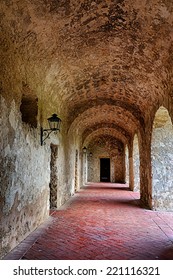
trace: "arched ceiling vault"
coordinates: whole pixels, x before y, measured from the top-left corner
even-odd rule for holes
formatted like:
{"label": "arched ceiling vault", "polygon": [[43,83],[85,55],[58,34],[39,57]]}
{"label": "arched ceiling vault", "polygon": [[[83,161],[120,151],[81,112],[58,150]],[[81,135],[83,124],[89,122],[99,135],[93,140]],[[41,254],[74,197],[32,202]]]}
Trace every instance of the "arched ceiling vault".
{"label": "arched ceiling vault", "polygon": [[96,138],[101,138],[104,134],[104,138],[106,138],[107,137],[109,141],[110,136],[112,138],[114,138],[120,142],[124,144],[123,145],[127,144],[127,140],[121,133],[114,129],[106,128],[101,128],[99,129],[98,129],[94,131],[86,137],[83,143],[83,147],[84,146],[88,147],[90,143],[93,143]]}
{"label": "arched ceiling vault", "polygon": [[96,147],[103,148],[105,152],[106,152],[112,157],[113,157],[120,153],[123,153],[124,149],[124,143],[120,142],[122,141],[120,140],[113,135],[107,134],[101,134],[99,132],[97,136],[97,134],[93,135],[93,139],[91,136],[90,142],[88,142],[87,148],[88,152],[94,152]]}
{"label": "arched ceiling vault", "polygon": [[110,130],[111,132],[112,130],[117,132],[122,135],[124,139],[126,139],[127,142],[130,142],[130,140],[132,136],[133,135],[131,135],[124,129],[117,125],[113,123],[102,122],[104,123],[99,123],[95,125],[91,125],[91,126],[86,128],[82,135],[82,143],[84,143],[86,141],[87,137],[88,137],[94,132],[101,129],[105,129],[105,128]]}
{"label": "arched ceiling vault", "polygon": [[166,0],[105,0],[77,0],[25,0],[21,1],[15,0],[8,1],[2,0],[0,4],[1,12],[1,34],[0,38],[2,47],[0,51],[1,63],[1,77],[5,80],[11,76],[19,83],[25,83],[41,99],[46,114],[51,114],[53,109],[60,115],[67,129],[72,129],[83,138],[88,137],[90,128],[98,126],[110,127],[111,124],[120,128],[119,132],[128,139],[138,129],[144,128],[155,106],[165,99],[172,85],[173,61],[172,51],[173,47],[173,2]]}
{"label": "arched ceiling vault", "polygon": [[75,131],[77,135],[79,135],[82,137],[84,131],[92,126],[99,126],[103,124],[101,123],[105,123],[105,128],[107,124],[112,124],[116,126],[117,126],[123,130],[129,135],[133,135],[137,129],[140,125],[139,121],[128,111],[120,107],[115,106],[103,105],[102,106],[98,106],[92,107],[85,111],[76,118],[73,122],[70,128],[69,133],[70,133]]}
{"label": "arched ceiling vault", "polygon": [[68,118],[69,120],[69,125],[79,116],[84,112],[91,108],[92,107],[103,106],[105,107],[106,105],[110,107],[110,111],[111,109],[111,107],[116,106],[118,110],[119,109],[123,109],[127,111],[127,114],[129,114],[129,111],[133,116],[135,120],[136,118],[136,122],[139,122],[142,128],[145,124],[144,119],[139,107],[136,104],[132,105],[126,101],[126,102],[122,100],[114,100],[108,97],[102,98],[99,95],[99,97],[94,99],[90,99],[90,102],[85,102],[77,104],[77,106],[74,106],[73,110],[71,110]]}

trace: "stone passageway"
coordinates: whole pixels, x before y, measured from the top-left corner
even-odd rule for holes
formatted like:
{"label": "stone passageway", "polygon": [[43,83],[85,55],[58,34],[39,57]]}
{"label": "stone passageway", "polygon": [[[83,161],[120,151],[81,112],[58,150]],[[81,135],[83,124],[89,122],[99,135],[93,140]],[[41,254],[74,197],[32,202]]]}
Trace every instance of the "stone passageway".
{"label": "stone passageway", "polygon": [[[16,256],[28,259],[141,259],[172,258],[172,232],[171,225],[173,209],[173,85],[173,1],[163,0],[69,0],[65,1],[49,0],[0,0],[1,17],[0,24],[0,128],[0,259],[6,258],[14,248],[23,242]],[[53,212],[49,215],[50,209],[58,209]],[[126,182],[130,191],[124,188]],[[26,249],[33,244],[32,249]]]}
{"label": "stone passageway", "polygon": [[98,183],[91,183],[84,187],[77,193],[63,206],[59,210],[51,212],[51,215],[47,222],[41,226],[5,257],[5,259],[26,259],[30,260],[35,259],[51,259],[49,260],[57,259],[66,260],[81,259],[98,260],[96,259],[141,260],[168,259],[173,259],[173,212],[166,212],[152,211],[142,207],[139,198],[139,193],[129,191],[128,186],[124,184]]}

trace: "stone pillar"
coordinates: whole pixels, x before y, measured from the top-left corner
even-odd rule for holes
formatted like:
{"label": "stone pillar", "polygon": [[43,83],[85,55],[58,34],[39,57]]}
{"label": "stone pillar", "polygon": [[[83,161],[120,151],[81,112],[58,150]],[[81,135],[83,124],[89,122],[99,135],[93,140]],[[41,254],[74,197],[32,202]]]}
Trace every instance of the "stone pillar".
{"label": "stone pillar", "polygon": [[173,181],[172,177],[173,169],[173,129],[171,119],[169,116],[168,112],[164,107],[160,107],[156,114],[154,123],[153,127],[152,138],[151,153],[152,151],[152,209],[168,210],[173,211]]}
{"label": "stone pillar", "polygon": [[140,190],[140,183],[139,168],[140,166],[139,151],[138,138],[137,133],[134,138],[133,145],[133,156],[134,172],[134,191],[139,192]]}
{"label": "stone pillar", "polygon": [[132,190],[133,192],[134,188],[134,177],[133,162],[133,147],[134,146],[130,145],[129,150],[129,186],[130,190]]}
{"label": "stone pillar", "polygon": [[126,179],[126,183],[129,184],[129,150],[127,145],[126,144],[125,151],[125,167]]}
{"label": "stone pillar", "polygon": [[82,161],[82,165],[83,175],[82,184],[85,185],[87,183],[88,179],[88,170],[87,157],[87,153],[83,153]]}
{"label": "stone pillar", "polygon": [[114,166],[114,171],[113,176],[114,174],[114,180],[113,178],[112,182],[119,183],[124,183],[125,181],[125,164],[124,153],[124,149],[122,152],[117,154],[114,159],[113,157],[111,160],[113,162]]}
{"label": "stone pillar", "polygon": [[140,134],[138,140],[139,140],[139,144],[140,162],[140,196],[141,200],[144,204],[147,207],[152,208],[152,202],[151,204],[152,199],[151,182],[151,133],[148,129],[148,132],[147,132]]}
{"label": "stone pillar", "polygon": [[79,180],[78,175],[78,150],[76,150],[75,157],[75,178],[74,185],[75,193],[78,189],[78,180],[79,182],[78,178]]}

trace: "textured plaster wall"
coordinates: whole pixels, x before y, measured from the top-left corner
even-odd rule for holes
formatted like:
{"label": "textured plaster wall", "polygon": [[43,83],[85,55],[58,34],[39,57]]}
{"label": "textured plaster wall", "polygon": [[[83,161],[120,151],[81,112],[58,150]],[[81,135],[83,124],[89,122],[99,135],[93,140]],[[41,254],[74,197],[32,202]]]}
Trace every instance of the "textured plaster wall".
{"label": "textured plaster wall", "polygon": [[[89,151],[87,156],[88,176],[88,182],[100,182],[100,158],[110,158],[108,153],[106,152],[104,148],[95,146],[92,150]],[[111,171],[110,172],[112,178],[112,163],[110,167]],[[92,157],[89,156],[89,152],[92,152]]]}
{"label": "textured plaster wall", "polygon": [[20,105],[13,100],[7,102],[5,98],[0,95],[0,125],[1,129],[0,138],[0,227],[0,245],[1,243],[0,259],[13,248],[31,232],[39,226],[49,215],[50,201],[50,175],[52,166],[51,163],[51,143],[58,145],[58,153],[53,165],[52,171],[54,174],[52,181],[55,187],[56,185],[57,197],[55,207],[64,204],[74,192],[74,174],[72,171],[75,167],[74,155],[71,154],[71,150],[66,148],[68,144],[61,134],[55,135],[53,133],[44,146],[40,146],[40,132],[39,128],[33,128],[21,121]]}
{"label": "textured plaster wall", "polygon": [[1,110],[0,123],[1,130],[0,139],[0,169],[1,187],[0,191],[1,211],[2,241],[2,248],[1,255],[3,255],[10,250],[16,245],[42,222],[48,216],[49,204],[49,191],[48,189],[50,177],[50,170],[49,153],[46,153],[44,150],[36,140],[39,136],[37,130],[31,129],[26,125],[21,123],[21,116],[14,100],[7,106],[6,100],[0,96],[0,112]]}
{"label": "textured plaster wall", "polygon": [[140,165],[139,150],[138,141],[138,137],[139,136],[135,135],[133,143],[133,156],[134,172],[134,191],[139,192],[140,190],[140,178],[139,169]]}
{"label": "textured plaster wall", "polygon": [[167,110],[162,106],[156,113],[152,136],[152,150],[151,148],[152,156],[152,205],[153,209],[172,210],[173,208],[173,182],[172,178],[173,164],[173,153],[172,149],[173,145],[173,130],[172,123]]}

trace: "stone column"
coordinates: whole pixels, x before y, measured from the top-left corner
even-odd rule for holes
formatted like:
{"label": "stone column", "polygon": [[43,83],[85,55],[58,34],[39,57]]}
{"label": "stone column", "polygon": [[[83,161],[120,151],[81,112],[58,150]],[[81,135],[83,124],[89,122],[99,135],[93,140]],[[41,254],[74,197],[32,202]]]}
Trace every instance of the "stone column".
{"label": "stone column", "polygon": [[153,127],[152,138],[151,150],[152,154],[152,209],[168,210],[173,211],[173,181],[172,177],[173,169],[173,129],[171,119],[169,116],[168,112],[164,107],[160,107],[156,114],[154,123]]}
{"label": "stone column", "polygon": [[134,191],[139,192],[140,190],[140,183],[139,168],[140,166],[139,151],[138,138],[137,133],[134,138],[133,145],[133,156],[134,172]]}
{"label": "stone column", "polygon": [[83,169],[82,167],[83,171],[83,185],[85,185],[87,183],[88,179],[88,170],[87,157],[87,153],[83,153],[82,164],[83,162]]}
{"label": "stone column", "polygon": [[129,184],[129,152],[128,147],[126,144],[125,151],[125,168],[126,180],[126,184]]}
{"label": "stone column", "polygon": [[139,143],[140,163],[140,197],[145,206],[152,208],[152,202],[151,204],[152,199],[151,182],[151,134],[149,130],[148,132],[147,132],[140,134],[139,139]]}
{"label": "stone column", "polygon": [[134,146],[130,145],[129,150],[129,186],[130,190],[132,190],[133,192],[134,188],[134,177],[133,162],[133,147]]}

